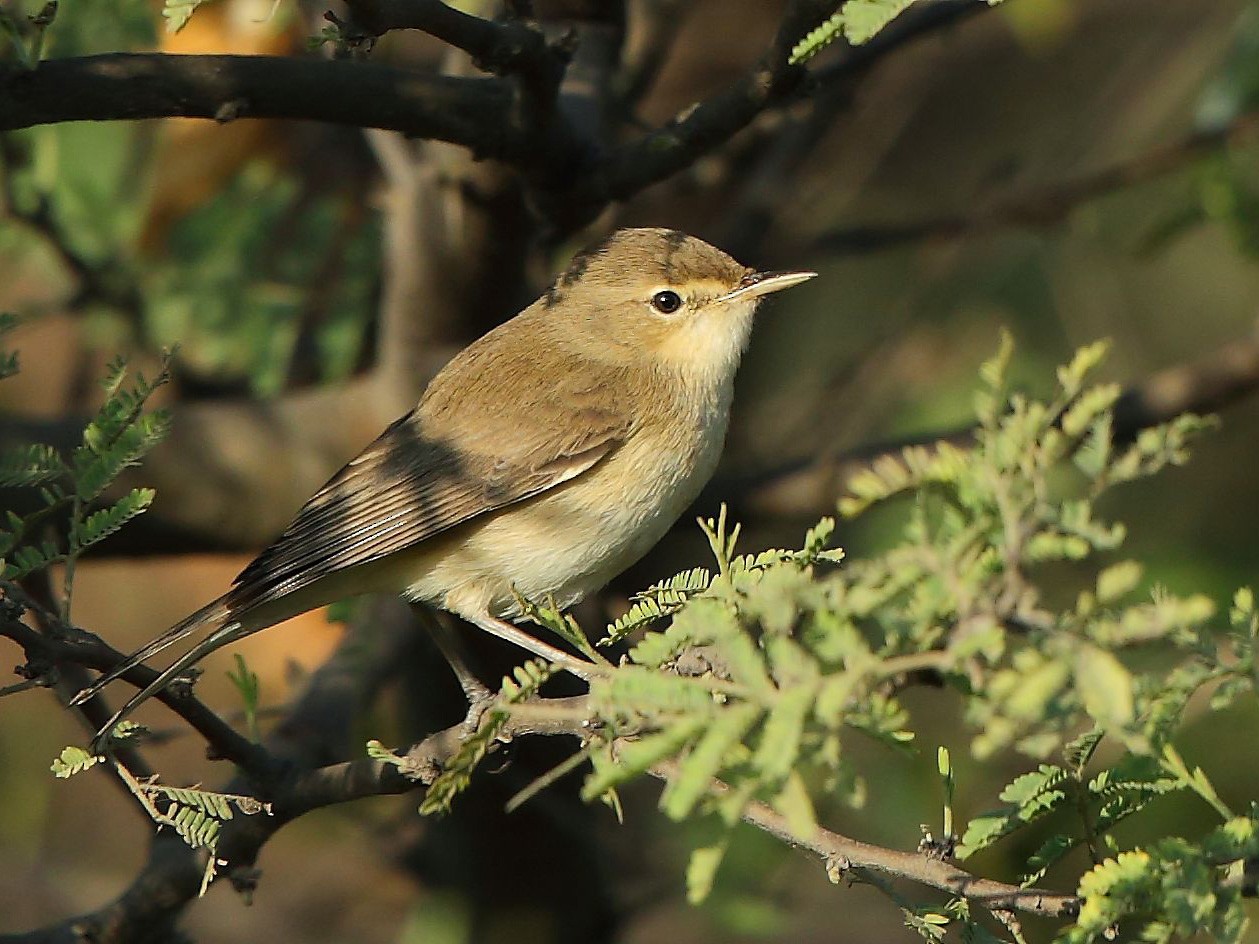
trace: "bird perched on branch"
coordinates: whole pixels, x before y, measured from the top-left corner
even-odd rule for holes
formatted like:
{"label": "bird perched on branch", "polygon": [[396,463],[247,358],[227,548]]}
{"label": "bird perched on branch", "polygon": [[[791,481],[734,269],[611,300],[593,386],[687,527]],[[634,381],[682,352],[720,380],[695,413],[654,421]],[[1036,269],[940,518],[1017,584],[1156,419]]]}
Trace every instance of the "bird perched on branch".
{"label": "bird perched on branch", "polygon": [[[543,642],[508,621],[521,616],[520,597],[570,606],[642,557],[696,497],[716,467],[726,433],[735,374],[761,298],[814,277],[815,272],[756,272],[697,238],[665,229],[625,229],[575,258],[542,298],[462,351],[433,379],[415,409],[397,421],[310,498],[284,533],[240,573],[230,590],[141,648],[74,698],[78,705],[138,664],[193,633],[205,637],[121,707],[97,738],[208,653],[305,611],[357,594],[386,591],[438,607],[585,677],[591,665]],[[447,639],[443,645],[475,710],[488,693],[465,668]]]}

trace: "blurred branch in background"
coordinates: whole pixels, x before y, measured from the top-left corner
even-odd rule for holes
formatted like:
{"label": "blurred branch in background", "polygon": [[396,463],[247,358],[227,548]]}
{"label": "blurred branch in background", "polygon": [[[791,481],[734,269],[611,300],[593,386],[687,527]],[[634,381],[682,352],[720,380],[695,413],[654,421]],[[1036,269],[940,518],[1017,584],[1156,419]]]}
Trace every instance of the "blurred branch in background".
{"label": "blurred branch in background", "polygon": [[1065,181],[1035,192],[1003,198],[970,214],[930,219],[898,225],[875,225],[830,230],[815,237],[812,248],[823,253],[847,254],[876,252],[912,242],[983,235],[1002,227],[1041,229],[1059,224],[1078,206],[1179,170],[1194,160],[1226,148],[1244,148],[1254,143],[1259,126],[1259,112],[1250,111],[1236,116],[1222,126],[1199,130],[1180,140],[1082,177]]}
{"label": "blurred branch in background", "polygon": [[[804,518],[829,513],[850,479],[886,455],[899,453],[905,446],[969,439],[970,429],[932,431],[893,441],[867,443],[758,470],[725,469],[718,474],[695,505],[698,510],[726,501],[751,524],[785,516]],[[1253,333],[1185,363],[1171,366],[1126,389],[1117,406],[1115,436],[1120,443],[1134,438],[1140,430],[1164,422],[1183,412],[1204,413],[1224,409],[1259,390],[1259,339]],[[98,549],[96,556],[194,552],[206,550],[248,550],[269,541],[284,523],[286,492],[266,493],[251,518],[241,520],[240,527],[225,528],[221,520],[204,530],[186,518],[168,519],[160,506]],[[214,462],[206,436],[274,436],[266,424],[253,428],[254,420],[219,403],[200,407],[183,405],[184,421],[174,425],[171,436],[183,445],[174,450],[168,445],[157,448],[156,458],[173,451],[179,455],[179,469],[198,467],[201,471],[195,480],[184,479],[184,489],[192,489],[208,518],[214,518],[213,478],[206,479],[206,466]],[[301,422],[325,428],[331,404],[364,399],[360,396],[337,396],[318,391],[270,404],[267,412],[278,416],[277,409],[301,410]],[[72,443],[80,421],[71,416],[51,422],[10,421],[3,427],[14,440]],[[140,477],[162,490],[167,472],[160,461],[149,461]],[[224,503],[237,508],[256,499],[237,494],[225,479]],[[446,355],[440,349],[430,369],[435,371]],[[332,464],[331,444],[320,444]],[[370,421],[362,418],[354,428],[368,429]],[[681,527],[688,527],[693,516],[683,515]],[[179,487],[173,480],[164,486],[168,492]]]}
{"label": "blurred branch in background", "polygon": [[31,160],[25,147],[11,135],[0,133],[0,216],[29,229],[40,237],[67,269],[76,285],[73,295],[65,303],[72,311],[94,303],[104,304],[121,312],[135,325],[141,325],[142,292],[126,265],[116,258],[102,265],[87,258],[76,249],[74,236],[57,217],[52,198],[46,192],[18,193],[18,170]]}
{"label": "blurred branch in background", "polygon": [[[973,441],[973,426],[845,449],[833,456],[814,457],[747,474],[716,477],[709,490],[709,502],[725,500],[750,520],[790,517],[807,518],[828,511],[845,491],[846,483],[886,456],[898,454],[907,447],[944,441],[963,446]],[[1145,380],[1126,388],[1115,404],[1113,438],[1116,443],[1129,443],[1144,429],[1164,423],[1184,413],[1205,414],[1224,409],[1259,391],[1259,327],[1250,334],[1193,360],[1160,370]]]}

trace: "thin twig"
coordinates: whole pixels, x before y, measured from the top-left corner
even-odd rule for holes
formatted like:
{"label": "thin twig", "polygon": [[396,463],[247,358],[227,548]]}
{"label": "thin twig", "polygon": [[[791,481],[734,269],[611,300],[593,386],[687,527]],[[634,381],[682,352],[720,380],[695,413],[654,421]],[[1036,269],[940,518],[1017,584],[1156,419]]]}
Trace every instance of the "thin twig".
{"label": "thin twig", "polygon": [[[795,847],[805,849],[821,857],[831,873],[841,874],[853,869],[871,869],[890,876],[906,879],[969,899],[988,908],[1018,910],[1046,917],[1065,918],[1078,914],[1080,901],[1076,897],[1034,888],[1027,888],[977,877],[945,862],[917,853],[908,853],[871,845],[819,827],[806,836],[796,834],[781,815],[765,804],[754,800],[744,808],[744,821]],[[674,761],[653,766],[651,773],[659,779],[667,780],[677,775],[678,765]],[[730,789],[722,782],[714,782],[711,788],[721,795]]]}
{"label": "thin twig", "polygon": [[[261,845],[285,823],[314,809],[362,797],[410,791],[430,782],[458,750],[467,732],[456,724],[413,745],[405,754],[407,769],[417,772],[414,781],[401,773],[396,765],[368,758],[328,766],[298,775],[274,797],[274,817],[234,821],[226,826],[219,847],[221,856],[234,866],[251,863]],[[848,862],[846,867],[871,869],[967,897],[989,908],[1013,909],[1050,917],[1069,917],[1078,910],[1078,899],[1071,896],[978,878],[952,865],[914,853],[901,852],[867,844],[820,827],[803,839],[792,833],[784,818],[764,804],[754,802],[746,808],[745,821],[792,845],[810,850],[830,862]],[[536,699],[528,703],[548,710],[512,713],[500,734],[500,742],[531,735],[584,737],[589,731],[589,708],[585,695],[566,698]],[[671,762],[652,769],[654,776],[667,779],[677,771]],[[712,787],[720,793],[729,789],[716,780]]]}
{"label": "thin twig", "polygon": [[[263,785],[275,781],[284,772],[284,765],[261,746],[242,736],[197,698],[184,692],[173,691],[168,688],[154,696],[174,711],[204,738],[215,756],[232,761]],[[56,633],[42,633],[6,614],[0,614],[0,636],[10,638],[25,650],[28,661],[56,666],[76,665],[104,672],[121,663],[126,657],[92,633],[73,627],[59,627]],[[144,687],[156,678],[159,673],[141,664],[123,675],[122,680],[137,687]],[[102,714],[99,720],[102,724],[110,715]]]}

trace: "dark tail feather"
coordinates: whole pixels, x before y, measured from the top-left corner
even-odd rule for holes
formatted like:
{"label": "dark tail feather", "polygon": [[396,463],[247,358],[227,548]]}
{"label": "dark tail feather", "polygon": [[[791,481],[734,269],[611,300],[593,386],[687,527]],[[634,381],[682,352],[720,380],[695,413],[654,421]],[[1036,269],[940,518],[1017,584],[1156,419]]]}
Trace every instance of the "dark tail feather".
{"label": "dark tail feather", "polygon": [[[93,749],[99,751],[102,743],[112,729],[130,714],[142,703],[161,691],[175,678],[213,651],[257,631],[259,627],[247,628],[236,622],[229,622],[218,628],[164,670],[150,683],[130,698],[98,731],[92,743]],[[185,631],[164,642],[167,646],[191,630]]]}
{"label": "dark tail feather", "polygon": [[210,625],[223,623],[228,619],[229,610],[223,598],[219,598],[188,616],[159,636],[129,655],[123,662],[104,674],[88,687],[78,692],[70,701],[71,706],[81,705],[96,695],[106,686],[149,658],[163,651],[180,640]]}

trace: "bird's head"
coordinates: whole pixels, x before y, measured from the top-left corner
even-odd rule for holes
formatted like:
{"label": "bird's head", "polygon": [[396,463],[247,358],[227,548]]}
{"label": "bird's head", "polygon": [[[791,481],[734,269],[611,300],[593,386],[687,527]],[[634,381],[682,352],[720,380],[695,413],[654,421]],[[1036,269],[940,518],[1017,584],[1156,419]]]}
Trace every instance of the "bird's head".
{"label": "bird's head", "polygon": [[620,360],[650,357],[654,363],[690,374],[719,379],[732,376],[749,336],[754,312],[763,296],[798,284],[817,275],[810,271],[760,272],[744,266],[724,252],[695,237],[665,228],[620,229],[599,245],[576,256],[543,300],[552,318],[565,318],[584,347],[599,349],[600,355]]}

